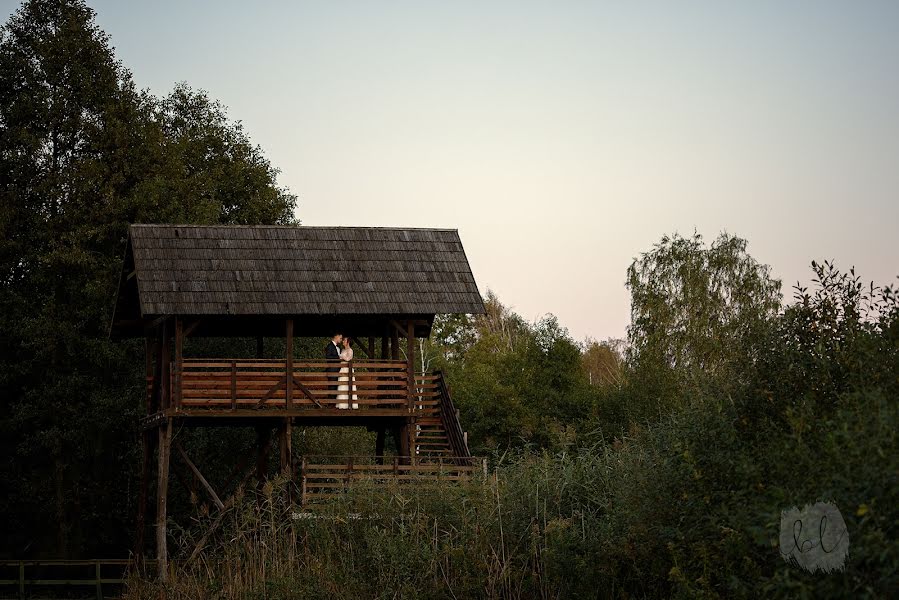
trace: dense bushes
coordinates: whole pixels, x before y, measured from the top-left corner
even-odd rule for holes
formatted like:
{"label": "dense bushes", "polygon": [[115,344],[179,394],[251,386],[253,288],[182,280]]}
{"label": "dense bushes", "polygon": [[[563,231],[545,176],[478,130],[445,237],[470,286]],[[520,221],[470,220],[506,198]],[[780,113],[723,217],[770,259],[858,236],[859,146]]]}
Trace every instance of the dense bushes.
{"label": "dense bushes", "polygon": [[[665,597],[708,598],[803,597],[812,598],[883,597],[899,587],[899,447],[897,299],[892,289],[862,288],[853,273],[843,274],[828,264],[814,266],[818,285],[813,295],[798,289],[795,303],[771,320],[755,343],[766,350],[748,361],[740,382],[678,378],[675,367],[651,372],[649,381],[631,367],[614,387],[600,389],[595,398],[605,410],[617,416],[595,445],[575,444],[566,450],[508,449],[494,454],[492,474],[486,480],[434,494],[405,489],[359,489],[316,510],[317,519],[291,519],[281,491],[270,486],[260,508],[250,497],[226,519],[227,526],[198,561],[178,568],[170,585],[175,598],[211,593],[224,597],[541,598],[586,598]],[[842,512],[850,537],[850,556],[843,572],[809,574],[781,560],[778,544],[781,511],[819,500],[832,501]],[[155,592],[152,584],[136,579],[129,595],[144,598]],[[660,392],[679,397],[657,398],[654,411],[628,405],[635,397],[648,404]]]}
{"label": "dense bushes", "polygon": [[[221,597],[528,598],[646,597],[881,597],[897,585],[896,521],[896,472],[895,431],[899,423],[896,404],[874,393],[845,399],[853,405],[840,409],[832,425],[821,428],[828,442],[813,450],[793,436],[773,436],[763,445],[740,433],[739,416],[731,403],[708,409],[690,408],[617,444],[571,454],[517,454],[500,462],[493,477],[480,484],[443,490],[440,494],[364,488],[316,510],[317,519],[292,520],[277,487],[258,509],[251,496],[227,518],[227,527],[201,559],[178,572],[170,585],[174,597],[192,598],[213,593]],[[845,573],[808,575],[781,560],[776,543],[781,510],[820,498],[832,499],[843,512],[851,537],[850,561]],[[144,581],[132,586],[130,598],[154,595],[154,585]]]}

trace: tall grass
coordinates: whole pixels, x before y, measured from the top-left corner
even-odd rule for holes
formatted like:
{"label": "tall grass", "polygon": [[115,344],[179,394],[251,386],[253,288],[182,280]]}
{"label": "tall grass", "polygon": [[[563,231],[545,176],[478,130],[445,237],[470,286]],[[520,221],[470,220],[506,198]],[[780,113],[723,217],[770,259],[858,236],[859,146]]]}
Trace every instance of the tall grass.
{"label": "tall grass", "polygon": [[[673,413],[653,427],[636,428],[628,438],[574,454],[522,453],[495,458],[492,474],[481,480],[429,490],[410,486],[358,487],[314,508],[303,518],[294,518],[281,478],[268,482],[260,495],[247,492],[228,513],[216,535],[193,562],[174,562],[167,590],[169,598],[624,598],[885,597],[899,585],[896,524],[899,520],[896,438],[899,414],[895,400],[870,394],[851,398],[820,428],[814,445],[784,431],[766,437],[744,431],[738,408],[729,402],[707,403]],[[850,560],[844,572],[811,575],[784,563],[777,548],[780,511],[821,498],[833,500],[845,515],[851,541]],[[134,577],[125,598],[159,597],[159,584]],[[188,555],[207,524],[180,534],[179,557]]]}

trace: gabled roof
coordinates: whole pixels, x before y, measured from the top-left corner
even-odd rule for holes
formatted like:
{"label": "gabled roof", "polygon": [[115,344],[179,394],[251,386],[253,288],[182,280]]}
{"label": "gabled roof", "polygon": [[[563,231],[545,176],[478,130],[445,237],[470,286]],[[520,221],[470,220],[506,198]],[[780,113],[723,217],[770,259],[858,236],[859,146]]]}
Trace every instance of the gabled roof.
{"label": "gabled roof", "polygon": [[114,320],[162,315],[388,315],[407,314],[484,313],[484,307],[457,231],[446,229],[222,225],[131,224]]}

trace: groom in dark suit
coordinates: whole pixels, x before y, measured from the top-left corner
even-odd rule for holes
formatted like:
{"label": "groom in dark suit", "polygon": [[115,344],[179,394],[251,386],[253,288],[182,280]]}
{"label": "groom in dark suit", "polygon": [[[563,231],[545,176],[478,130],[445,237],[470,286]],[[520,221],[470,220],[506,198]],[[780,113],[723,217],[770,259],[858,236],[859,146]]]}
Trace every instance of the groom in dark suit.
{"label": "groom in dark suit", "polygon": [[[338,332],[334,334],[331,341],[327,345],[325,349],[325,358],[330,361],[333,360],[340,360],[340,348],[343,338],[343,334]],[[328,367],[324,370],[329,374],[328,379],[333,383],[329,383],[329,390],[334,391],[333,395],[336,400],[336,394],[338,387],[337,381],[340,368],[338,365],[333,367]]]}

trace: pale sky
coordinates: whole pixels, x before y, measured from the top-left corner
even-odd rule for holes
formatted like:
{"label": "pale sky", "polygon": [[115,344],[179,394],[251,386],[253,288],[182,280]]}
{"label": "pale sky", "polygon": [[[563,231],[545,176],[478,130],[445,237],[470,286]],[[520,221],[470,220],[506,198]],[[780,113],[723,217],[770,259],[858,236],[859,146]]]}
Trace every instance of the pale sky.
{"label": "pale sky", "polygon": [[[297,216],[307,225],[405,226],[458,228],[482,294],[489,288],[527,320],[553,312],[576,339],[624,337],[630,315],[624,274],[631,261],[667,233],[699,231],[710,242],[722,229],[748,239],[750,253],[783,279],[786,298],[796,280],[808,281],[810,260],[832,259],[878,283],[896,282],[899,262],[899,1],[613,2],[204,2],[159,0],[142,3],[88,0],[138,86],[163,96],[180,80],[221,100],[281,173],[280,183],[299,196]],[[6,1],[5,17],[19,4]]]}

